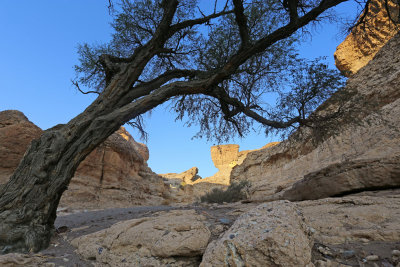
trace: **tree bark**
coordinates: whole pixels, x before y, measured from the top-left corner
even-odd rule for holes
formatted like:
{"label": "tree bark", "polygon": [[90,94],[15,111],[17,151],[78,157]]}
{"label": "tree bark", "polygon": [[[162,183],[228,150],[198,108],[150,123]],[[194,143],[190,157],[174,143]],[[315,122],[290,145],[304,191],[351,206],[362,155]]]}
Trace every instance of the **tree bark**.
{"label": "tree bark", "polygon": [[15,251],[25,252],[30,251],[35,252],[47,247],[52,233],[53,233],[57,207],[62,194],[66,190],[71,179],[80,162],[98,145],[102,142],[121,125],[124,121],[112,121],[102,120],[105,110],[101,110],[100,98],[84,112],[67,124],[47,130],[37,139],[32,142],[23,159],[9,181],[0,191],[0,251],[4,253]]}

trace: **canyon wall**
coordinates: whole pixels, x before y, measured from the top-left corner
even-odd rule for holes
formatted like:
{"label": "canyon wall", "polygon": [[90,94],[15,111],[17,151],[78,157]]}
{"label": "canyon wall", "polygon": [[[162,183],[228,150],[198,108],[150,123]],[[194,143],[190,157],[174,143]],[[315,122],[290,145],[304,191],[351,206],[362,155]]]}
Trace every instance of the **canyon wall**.
{"label": "canyon wall", "polygon": [[[149,157],[149,152],[146,146],[135,141],[122,126],[118,131],[113,134],[104,142],[87,156],[87,157],[79,166],[69,185],[68,190],[64,192],[60,202],[60,208],[67,207],[73,209],[92,209],[133,206],[138,205],[159,205],[164,201],[164,197],[168,192],[168,188],[160,177],[153,172],[146,164]],[[40,136],[43,131],[35,125],[21,112],[13,110],[0,111],[0,184],[6,183],[19,163],[31,141]]]}
{"label": "canyon wall", "polygon": [[[267,199],[272,196],[276,198],[287,198],[291,195],[292,201],[295,193],[304,190],[306,183],[310,191],[316,190],[316,184],[298,182],[307,176],[319,171],[319,176],[329,177],[329,181],[339,181],[338,175],[348,178],[340,180],[346,185],[340,186],[348,191],[383,186],[392,187],[400,184],[400,168],[398,158],[400,154],[400,56],[398,48],[400,44],[400,35],[398,33],[376,54],[375,58],[348,80],[343,92],[349,92],[350,96],[342,107],[343,112],[336,126],[336,131],[331,133],[325,133],[323,140],[316,142],[315,137],[308,128],[301,128],[287,140],[273,147],[256,151],[249,153],[241,165],[237,165],[233,170],[231,176],[231,181],[246,179],[252,182],[252,199]],[[334,97],[318,108],[316,112],[329,112],[335,108],[336,103]],[[384,176],[393,177],[393,182],[386,185],[381,183]],[[367,166],[373,163],[374,167],[382,169],[379,176]],[[363,170],[356,175],[349,175],[352,168]],[[341,194],[333,189],[339,185],[331,184],[332,194]],[[319,188],[323,188],[325,184],[318,183]],[[324,196],[329,196],[329,188],[323,189],[328,191]],[[291,187],[297,182],[297,190]],[[312,178],[306,178],[315,181],[316,177]],[[328,183],[328,178],[323,181]]]}
{"label": "canyon wall", "polygon": [[396,21],[398,20],[398,6],[392,1],[388,0],[388,11],[385,7],[384,0],[372,0],[369,5],[369,11],[364,18],[364,24],[359,19],[359,25],[353,28],[350,34],[346,38],[338,47],[334,55],[337,68],[345,75],[349,77],[353,75],[368,63],[383,46],[389,40],[398,32],[400,28],[391,21],[388,14],[390,13],[392,19]]}

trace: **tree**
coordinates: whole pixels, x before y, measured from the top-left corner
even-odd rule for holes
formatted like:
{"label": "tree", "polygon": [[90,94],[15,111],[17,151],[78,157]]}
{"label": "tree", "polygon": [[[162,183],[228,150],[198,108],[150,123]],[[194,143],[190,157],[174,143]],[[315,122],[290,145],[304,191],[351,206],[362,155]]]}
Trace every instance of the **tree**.
{"label": "tree", "polygon": [[[66,189],[79,163],[97,146],[122,125],[129,122],[141,127],[141,115],[166,101],[173,101],[179,118],[197,119],[201,126],[200,135],[218,131],[226,136],[236,132],[243,135],[251,122],[248,117],[270,128],[279,129],[306,124],[314,100],[328,96],[319,94],[326,85],[334,91],[341,85],[332,78],[327,85],[324,80],[312,79],[314,71],[323,70],[322,65],[312,64],[301,72],[312,74],[306,83],[296,82],[297,76],[288,81],[277,79],[287,72],[296,72],[301,63],[297,58],[292,46],[300,35],[296,32],[310,23],[318,21],[326,11],[346,0],[321,0],[248,1],[240,0],[227,1],[220,9],[216,2],[213,14],[206,15],[196,10],[196,0],[142,0],[134,1],[122,0],[120,10],[115,14],[114,24],[115,32],[111,44],[96,46],[82,45],[79,50],[82,65],[75,67],[79,74],[74,82],[79,89],[80,85],[90,86],[99,96],[83,112],[64,125],[59,125],[47,130],[31,144],[9,182],[0,188],[0,251],[4,253],[15,251],[38,251],[47,247],[53,230],[57,207],[62,194]],[[300,105],[285,106],[290,112],[280,114],[261,106],[263,92],[276,90],[281,86],[287,102],[299,101]],[[285,86],[292,83],[299,89],[289,92]],[[316,82],[308,94],[307,82]],[[326,73],[334,79],[338,75]]]}

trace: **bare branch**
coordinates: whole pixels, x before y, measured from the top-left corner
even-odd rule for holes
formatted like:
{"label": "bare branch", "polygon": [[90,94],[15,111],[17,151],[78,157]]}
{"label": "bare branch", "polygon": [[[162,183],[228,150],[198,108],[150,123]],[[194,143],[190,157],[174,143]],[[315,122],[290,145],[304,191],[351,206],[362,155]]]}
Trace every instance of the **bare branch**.
{"label": "bare branch", "polygon": [[77,90],[83,94],[93,94],[91,93],[97,94],[99,95],[100,93],[96,91],[86,91],[86,92],[82,90],[81,89],[78,82],[76,81],[71,80],[72,84],[77,88]]}
{"label": "bare branch", "polygon": [[235,13],[236,22],[239,28],[240,35],[242,42],[242,48],[246,47],[250,42],[250,38],[249,31],[247,23],[247,18],[244,13],[243,0],[233,0],[234,8],[234,15]]}
{"label": "bare branch", "polygon": [[231,11],[222,11],[218,13],[214,13],[208,16],[203,16],[205,17],[189,20],[187,20],[173,25],[169,30],[169,35],[172,36],[172,35],[180,30],[187,28],[193,27],[193,26],[206,23],[215,18],[216,18],[229,14],[233,13],[233,10],[229,10]]}

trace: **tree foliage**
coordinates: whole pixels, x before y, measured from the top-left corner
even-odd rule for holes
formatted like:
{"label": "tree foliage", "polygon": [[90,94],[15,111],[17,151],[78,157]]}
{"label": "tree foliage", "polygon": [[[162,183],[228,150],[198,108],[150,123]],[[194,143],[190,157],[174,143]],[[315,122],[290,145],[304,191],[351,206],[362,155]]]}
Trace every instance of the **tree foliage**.
{"label": "tree foliage", "polygon": [[[323,101],[343,85],[343,79],[337,71],[328,69],[326,65],[318,60],[310,61],[298,58],[297,48],[302,35],[294,32],[258,51],[253,51],[222,80],[209,86],[201,94],[184,94],[170,98],[172,109],[176,114],[176,119],[186,121],[187,126],[198,125],[200,130],[196,136],[223,142],[236,135],[243,136],[256,126],[263,125],[267,134],[276,130],[292,129],[300,125],[304,125],[309,114]],[[241,53],[245,54],[246,50],[267,36],[271,35],[289,23],[297,16],[305,15],[318,5],[317,1],[297,2],[298,12],[292,12],[287,3],[276,1],[227,1],[223,3],[216,1],[213,10],[207,15],[200,9],[198,1],[194,0],[179,1],[172,23],[176,25],[186,21],[204,20],[170,34],[160,50],[147,63],[138,79],[132,84],[132,89],[155,80],[169,72],[182,71],[188,74],[166,80],[165,84],[181,81],[193,81],[211,77],[219,72]],[[77,73],[75,84],[85,86],[100,93],[105,89],[115,71],[106,67],[102,58],[106,54],[117,61],[122,62],[132,57],[132,51],[139,50],[152,40],[163,16],[163,6],[167,2],[148,0],[132,1],[122,0],[113,13],[114,20],[112,24],[114,31],[110,43],[97,45],[81,44],[78,50],[80,57],[80,65],[74,67]],[[139,115],[131,120],[131,125],[139,129],[144,135],[143,118]]]}

